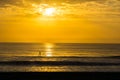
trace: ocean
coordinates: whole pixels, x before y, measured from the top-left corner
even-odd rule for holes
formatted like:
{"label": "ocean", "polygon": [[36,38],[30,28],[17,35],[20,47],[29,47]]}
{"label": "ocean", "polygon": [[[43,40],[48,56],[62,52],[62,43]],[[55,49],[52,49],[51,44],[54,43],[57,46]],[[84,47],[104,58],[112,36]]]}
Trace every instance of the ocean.
{"label": "ocean", "polygon": [[0,43],[0,72],[120,72],[120,44],[94,43]]}

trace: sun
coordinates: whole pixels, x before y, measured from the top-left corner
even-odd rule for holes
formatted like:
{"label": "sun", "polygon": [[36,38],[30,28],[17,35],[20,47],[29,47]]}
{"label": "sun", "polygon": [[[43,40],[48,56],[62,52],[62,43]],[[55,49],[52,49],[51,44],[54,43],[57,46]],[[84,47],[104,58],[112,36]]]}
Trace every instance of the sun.
{"label": "sun", "polygon": [[54,16],[56,11],[56,9],[54,8],[46,8],[43,13],[43,15],[48,16]]}

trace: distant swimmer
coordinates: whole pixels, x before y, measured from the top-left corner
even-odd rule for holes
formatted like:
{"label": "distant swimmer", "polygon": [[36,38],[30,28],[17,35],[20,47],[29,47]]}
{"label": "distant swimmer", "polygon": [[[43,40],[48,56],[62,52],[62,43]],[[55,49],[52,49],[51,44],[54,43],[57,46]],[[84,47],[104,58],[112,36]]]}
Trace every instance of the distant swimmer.
{"label": "distant swimmer", "polygon": [[39,56],[43,56],[41,54],[41,51],[39,51]]}

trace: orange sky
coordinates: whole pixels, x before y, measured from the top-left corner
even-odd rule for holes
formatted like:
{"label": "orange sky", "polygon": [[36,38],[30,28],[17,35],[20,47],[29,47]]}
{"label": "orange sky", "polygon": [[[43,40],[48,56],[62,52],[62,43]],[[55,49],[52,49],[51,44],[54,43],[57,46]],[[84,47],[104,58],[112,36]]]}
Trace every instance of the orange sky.
{"label": "orange sky", "polygon": [[[89,0],[79,2],[79,1],[68,0],[69,2],[62,1],[60,2],[55,1],[57,0],[48,3],[47,1],[45,2],[39,2],[31,0],[30,1],[26,0],[11,0],[11,2],[6,2],[8,1],[1,0],[0,3],[0,42],[58,42],[87,43],[120,43],[120,35],[119,37],[120,31],[120,12],[119,14],[120,8],[120,4],[119,6],[120,1],[116,0],[111,0],[111,2],[107,0],[105,1],[99,2],[98,0],[94,0],[88,1]],[[53,12],[49,11],[53,9]],[[70,3],[73,2],[75,3]]]}

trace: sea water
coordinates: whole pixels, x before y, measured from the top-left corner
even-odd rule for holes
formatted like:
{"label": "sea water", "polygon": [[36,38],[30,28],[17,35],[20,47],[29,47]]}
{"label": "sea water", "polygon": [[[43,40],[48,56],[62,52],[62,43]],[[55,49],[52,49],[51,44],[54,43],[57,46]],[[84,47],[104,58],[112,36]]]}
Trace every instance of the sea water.
{"label": "sea water", "polygon": [[95,43],[54,43],[0,43],[0,72],[120,72],[120,44],[113,44]]}

